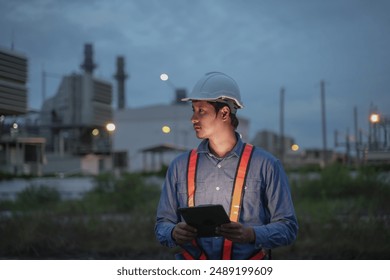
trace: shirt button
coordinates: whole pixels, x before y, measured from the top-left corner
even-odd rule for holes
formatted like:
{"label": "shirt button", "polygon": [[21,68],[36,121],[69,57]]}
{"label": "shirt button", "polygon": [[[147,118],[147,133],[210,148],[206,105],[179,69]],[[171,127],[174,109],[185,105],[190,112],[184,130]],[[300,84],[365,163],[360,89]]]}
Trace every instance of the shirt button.
{"label": "shirt button", "polygon": [[220,187],[216,187],[216,190],[219,191],[220,189]]}
{"label": "shirt button", "polygon": [[220,168],[222,167],[221,164],[218,164],[217,167]]}

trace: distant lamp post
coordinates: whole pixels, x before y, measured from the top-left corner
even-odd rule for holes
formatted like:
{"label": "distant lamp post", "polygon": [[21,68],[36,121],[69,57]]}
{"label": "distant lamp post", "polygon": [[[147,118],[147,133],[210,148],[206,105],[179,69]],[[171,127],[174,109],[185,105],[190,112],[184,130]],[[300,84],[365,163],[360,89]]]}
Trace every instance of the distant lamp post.
{"label": "distant lamp post", "polygon": [[295,144],[294,143],[291,147],[291,149],[293,152],[297,152],[300,148],[299,145]]}
{"label": "distant lamp post", "polygon": [[376,124],[374,123],[379,123],[380,121],[380,115],[376,113],[372,113],[370,116],[370,119],[371,123]]}
{"label": "distant lamp post", "polygon": [[169,78],[168,74],[164,73],[163,72],[160,76],[160,79],[163,81],[167,81]]}
{"label": "distant lamp post", "polygon": [[113,123],[108,123],[106,126],[106,131],[107,129],[109,136],[108,134],[109,146],[109,150],[111,165],[111,169],[114,170],[113,150],[112,135],[116,128],[115,124]]}
{"label": "distant lamp post", "polygon": [[161,127],[163,128],[161,129],[164,134],[169,134],[171,132],[171,128],[170,127],[165,125],[166,126]]}
{"label": "distant lamp post", "polygon": [[114,132],[116,128],[115,124],[113,123],[108,123],[106,126],[107,131],[110,133]]}
{"label": "distant lamp post", "polygon": [[98,150],[98,143],[97,145],[98,140],[97,139],[100,133],[99,129],[95,128],[91,131],[92,137],[92,151],[95,152]]}
{"label": "distant lamp post", "polygon": [[[374,149],[387,149],[387,129],[386,125],[387,121],[386,117],[382,118],[380,114],[376,113],[372,113],[369,118],[370,121],[372,125],[373,130],[372,134],[373,134]],[[384,137],[383,147],[380,147],[379,139],[380,137],[380,132],[378,128],[376,127],[380,126],[383,127]],[[371,138],[371,134],[370,132],[370,136]]]}
{"label": "distant lamp post", "polygon": [[160,75],[160,79],[165,82],[167,82],[172,89],[176,91],[176,87],[171,81],[169,78],[168,74],[167,73],[163,73]]}
{"label": "distant lamp post", "polygon": [[96,128],[92,130],[92,135],[94,136],[98,136],[100,132],[99,133],[99,129]]}
{"label": "distant lamp post", "polygon": [[380,117],[378,113],[371,113],[370,117],[369,115],[369,120],[372,125],[372,132],[370,128],[370,147],[374,149],[378,149],[379,148],[378,137],[378,133],[377,126],[380,121]]}
{"label": "distant lamp post", "polygon": [[16,137],[18,135],[19,129],[19,125],[15,122],[14,122],[11,127],[10,132],[11,137]]}

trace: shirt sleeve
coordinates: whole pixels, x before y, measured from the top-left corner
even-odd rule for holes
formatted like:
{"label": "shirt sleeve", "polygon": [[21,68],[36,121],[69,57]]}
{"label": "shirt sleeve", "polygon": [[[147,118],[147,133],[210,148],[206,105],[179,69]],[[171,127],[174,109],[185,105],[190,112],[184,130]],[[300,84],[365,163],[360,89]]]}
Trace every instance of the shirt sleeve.
{"label": "shirt sleeve", "polygon": [[177,181],[176,162],[177,161],[173,161],[168,169],[165,180],[163,184],[162,190],[159,203],[157,209],[156,221],[155,226],[155,234],[158,241],[163,245],[168,247],[172,247],[176,246],[176,244],[172,237],[172,233],[173,229],[178,222],[180,218],[177,213],[178,203],[176,196]]}
{"label": "shirt sleeve", "polygon": [[265,168],[263,177],[265,181],[265,192],[268,211],[269,211],[270,219],[268,224],[260,226],[254,226],[254,229],[256,237],[255,246],[258,248],[262,248],[271,249],[276,247],[289,245],[296,239],[298,228],[298,224],[294,208],[287,176],[284,171],[280,161],[276,160],[272,163],[269,163],[268,167]]}

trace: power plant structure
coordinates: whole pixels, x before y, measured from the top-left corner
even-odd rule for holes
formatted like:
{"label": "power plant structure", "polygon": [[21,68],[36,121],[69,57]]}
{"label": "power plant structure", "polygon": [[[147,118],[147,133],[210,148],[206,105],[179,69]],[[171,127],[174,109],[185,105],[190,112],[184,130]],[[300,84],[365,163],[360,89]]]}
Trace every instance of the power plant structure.
{"label": "power plant structure", "polygon": [[44,162],[44,155],[45,139],[36,135],[29,135],[20,133],[20,125],[13,120],[19,117],[24,116],[27,112],[27,100],[28,92],[27,88],[28,74],[28,59],[26,55],[17,51],[0,48],[0,172],[15,174],[27,174],[42,175],[42,169]]}
{"label": "power plant structure", "polygon": [[25,114],[27,110],[27,86],[26,86],[28,78],[28,59],[24,54],[11,50],[0,48],[0,116],[17,115]]}
{"label": "power plant structure", "polygon": [[84,53],[85,55],[84,61],[80,68],[85,71],[82,73],[74,73],[63,77],[56,94],[52,97],[44,101],[41,111],[41,119],[42,133],[47,140],[46,151],[50,153],[80,155],[98,151],[104,151],[109,149],[107,137],[103,138],[106,124],[112,121],[112,86],[109,81],[98,79],[93,76],[93,72],[96,66],[93,60],[93,50],[91,44],[86,44]]}
{"label": "power plant structure", "polygon": [[114,77],[116,79],[117,83],[118,103],[118,110],[122,110],[126,107],[125,90],[125,81],[128,77],[128,76],[125,72],[125,60],[123,56],[119,56],[118,55],[116,64],[117,68],[117,71]]}

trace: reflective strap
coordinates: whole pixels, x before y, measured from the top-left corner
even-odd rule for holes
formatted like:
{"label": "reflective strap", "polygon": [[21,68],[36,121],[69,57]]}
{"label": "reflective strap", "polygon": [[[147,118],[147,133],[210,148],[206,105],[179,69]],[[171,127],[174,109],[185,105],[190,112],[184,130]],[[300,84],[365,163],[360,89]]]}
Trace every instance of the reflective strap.
{"label": "reflective strap", "polygon": [[[231,221],[237,222],[239,218],[241,207],[242,198],[246,175],[248,167],[251,157],[253,149],[253,146],[249,144],[245,144],[243,151],[240,158],[236,173],[234,186],[232,195],[232,199],[229,216]],[[188,164],[187,169],[187,189],[188,195],[187,199],[189,208],[195,205],[194,201],[195,189],[196,174],[198,155],[196,149],[195,149],[190,152]],[[231,259],[232,249],[232,241],[225,239],[223,246],[222,259]],[[182,254],[185,259],[195,259],[192,255],[187,252],[188,251],[183,250]],[[207,257],[203,251],[202,251],[199,259],[207,259]],[[261,251],[254,256],[255,257],[263,251]],[[197,246],[196,242],[194,246]]]}
{"label": "reflective strap", "polygon": [[[243,192],[247,171],[253,150],[253,146],[249,144],[246,144],[241,155],[236,174],[230,209],[230,220],[234,222],[238,222],[241,208]],[[227,260],[231,260],[233,242],[229,240],[225,239],[223,247],[222,259]]]}
{"label": "reflective strap", "polygon": [[266,252],[262,250],[260,250],[260,251],[248,259],[251,260],[261,260],[265,259],[266,255]]}
{"label": "reflective strap", "polygon": [[[195,182],[196,180],[196,172],[198,155],[196,149],[192,149],[190,153],[188,162],[187,171],[187,203],[188,207],[194,207]],[[196,258],[186,250],[184,248],[182,251],[182,256],[187,260],[195,260]],[[206,260],[207,258],[202,249],[201,253],[198,259],[201,260]],[[199,247],[196,241],[194,239],[192,243],[194,247]]]}
{"label": "reflective strap", "polygon": [[236,173],[234,187],[231,204],[230,211],[230,220],[234,222],[238,222],[240,213],[242,196],[244,187],[247,170],[248,165],[252,154],[253,146],[249,144],[245,145],[245,146],[241,156],[238,168]]}
{"label": "reflective strap", "polygon": [[195,260],[195,258],[189,253],[185,250],[183,249],[181,253],[184,259],[187,260]]}
{"label": "reflective strap", "polygon": [[193,149],[190,153],[187,170],[188,168],[187,175],[187,186],[188,198],[187,196],[188,207],[193,207],[194,205],[195,184],[196,176],[196,171],[198,155],[196,149]]}
{"label": "reflective strap", "polygon": [[[187,260],[196,260],[196,259],[193,255],[188,252],[187,250],[183,249],[182,252],[182,256]],[[200,254],[199,258],[196,258],[199,260],[207,260],[207,257],[203,250],[201,250],[201,254]],[[199,247],[196,241],[194,240],[193,239],[192,243],[194,247]]]}
{"label": "reflective strap", "polygon": [[182,253],[183,258],[186,260],[207,260],[207,259],[206,255],[202,252],[198,259],[195,258],[189,253],[185,250],[183,248],[181,255]]}

